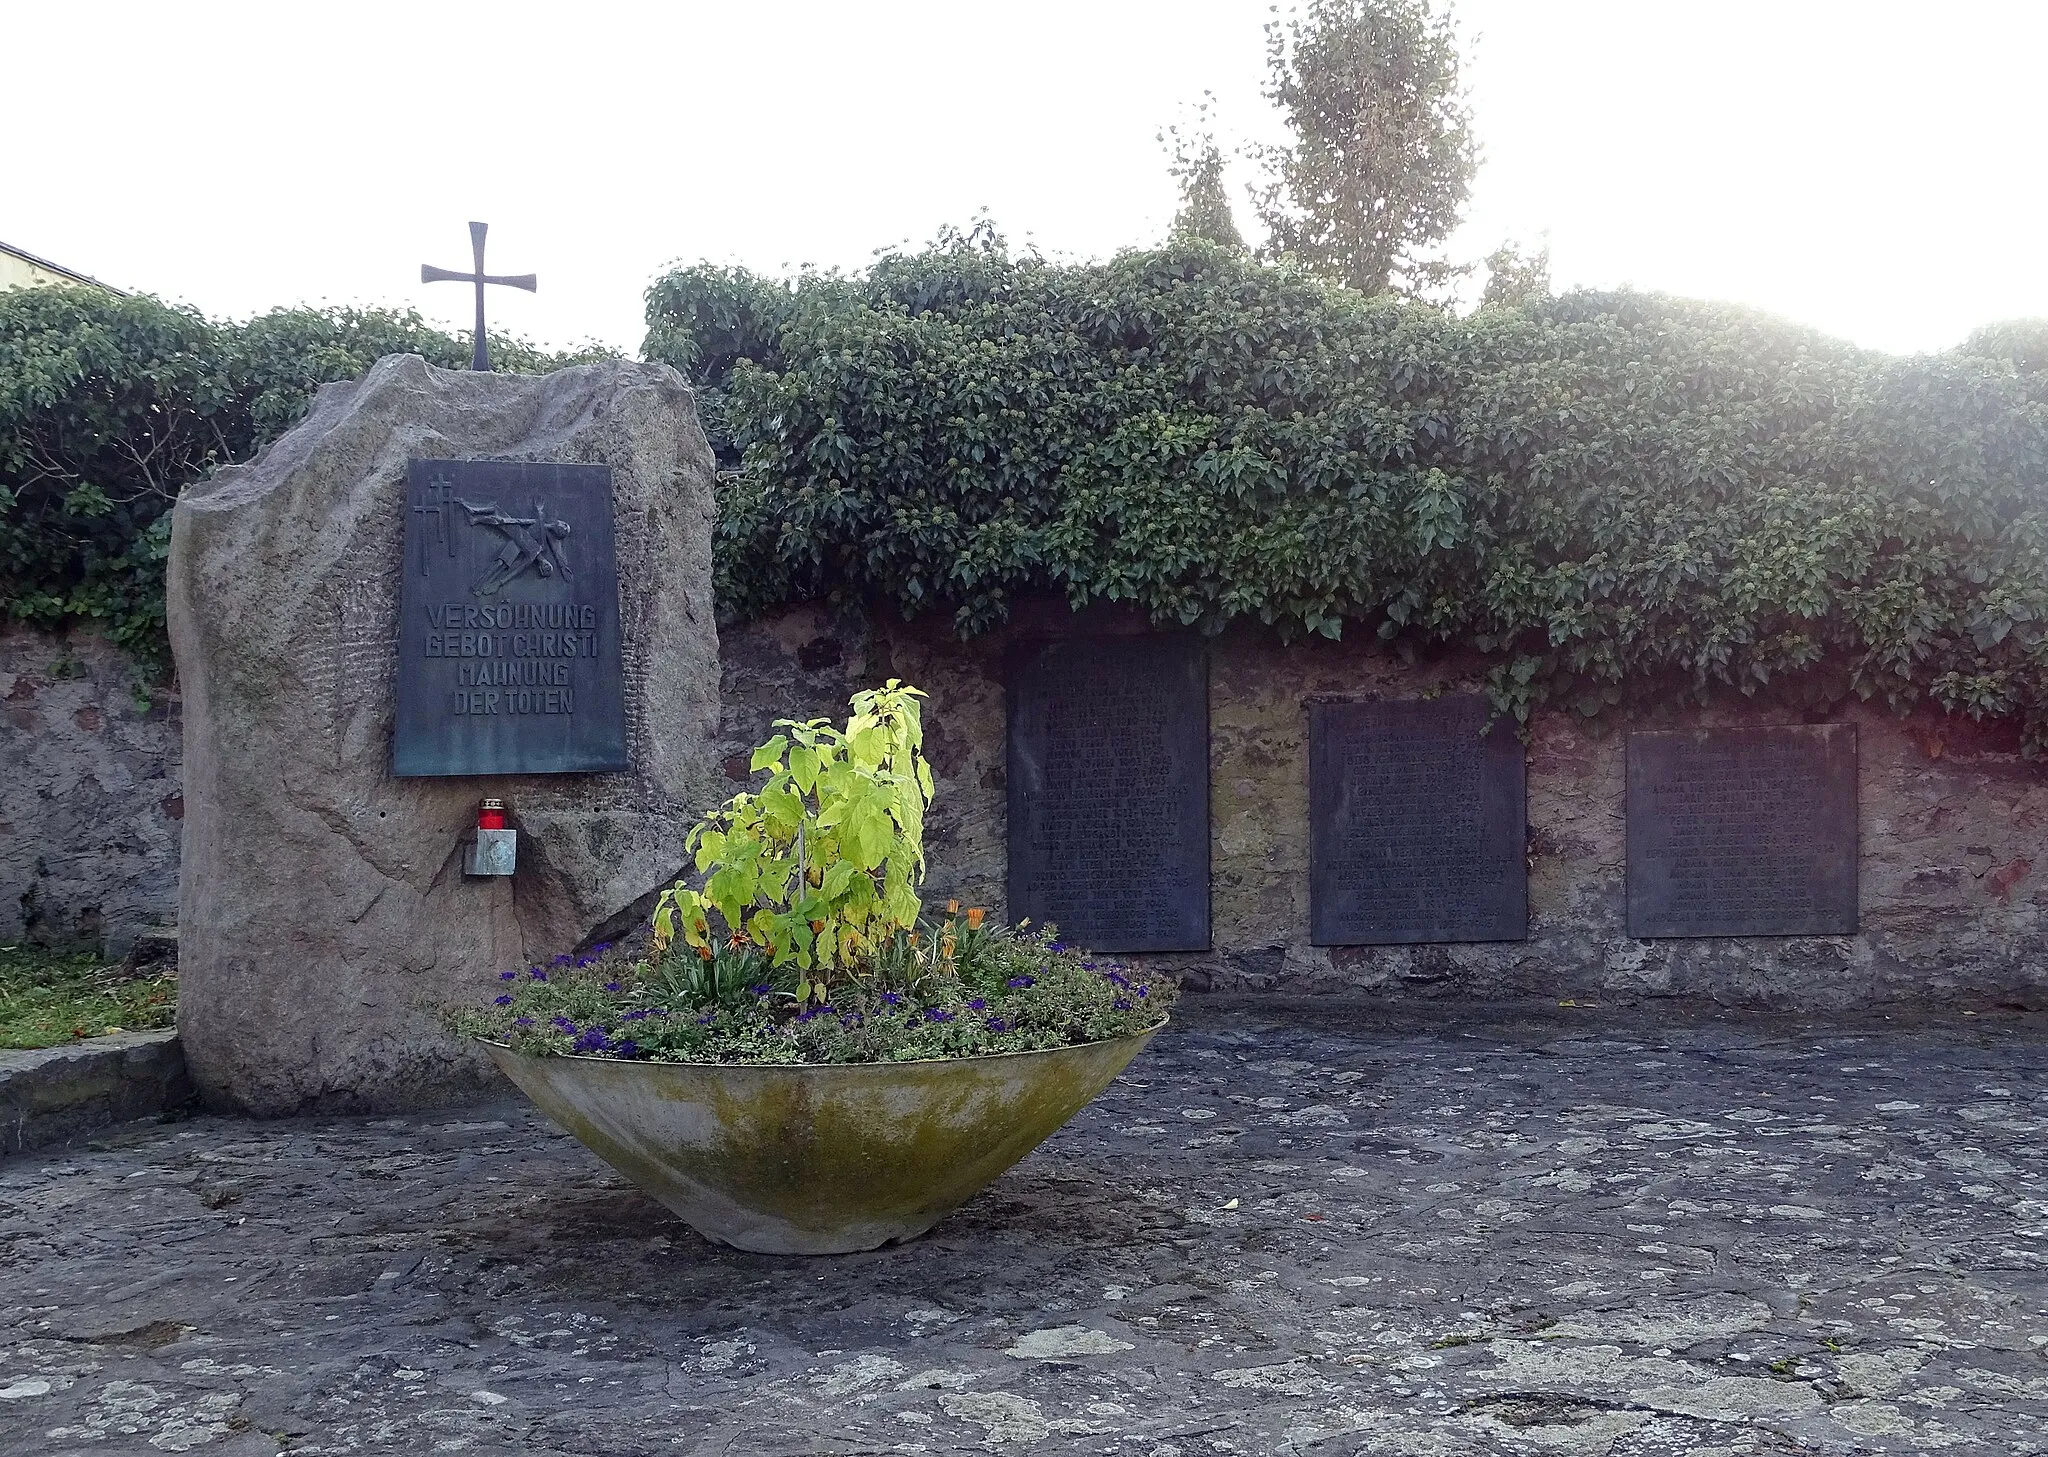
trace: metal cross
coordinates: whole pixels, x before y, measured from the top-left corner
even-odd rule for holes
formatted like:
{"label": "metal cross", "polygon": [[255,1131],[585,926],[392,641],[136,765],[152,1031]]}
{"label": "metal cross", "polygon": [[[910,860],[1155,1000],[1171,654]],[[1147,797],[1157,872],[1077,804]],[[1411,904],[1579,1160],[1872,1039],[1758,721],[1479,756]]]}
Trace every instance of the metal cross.
{"label": "metal cross", "polygon": [[513,276],[492,276],[484,273],[486,223],[471,221],[469,225],[473,246],[475,267],[473,273],[463,273],[423,264],[421,271],[421,282],[448,281],[472,282],[475,287],[475,314],[473,371],[488,373],[491,369],[486,342],[484,288],[486,284],[509,286],[532,292],[537,291],[537,276],[533,274]]}

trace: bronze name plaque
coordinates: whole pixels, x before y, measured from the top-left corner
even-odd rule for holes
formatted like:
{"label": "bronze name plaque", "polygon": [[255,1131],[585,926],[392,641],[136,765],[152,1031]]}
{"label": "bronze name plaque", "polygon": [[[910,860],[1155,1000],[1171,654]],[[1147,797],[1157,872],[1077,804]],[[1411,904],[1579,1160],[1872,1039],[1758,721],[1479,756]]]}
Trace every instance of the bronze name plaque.
{"label": "bronze name plaque", "polygon": [[1857,930],[1858,892],[1857,748],[1854,725],[1830,724],[1630,734],[1627,749],[1627,897],[1630,935],[1641,938],[1732,936],[1849,935]]}
{"label": "bronze name plaque", "polygon": [[409,461],[392,772],[400,777],[614,771],[628,769],[610,470],[601,465],[417,459]]}
{"label": "bronze name plaque", "polygon": [[1521,940],[1527,936],[1525,754],[1510,722],[1488,723],[1488,704],[1476,694],[1426,700],[1312,703],[1309,707],[1311,941],[1324,946]]}
{"label": "bronze name plaque", "polygon": [[1008,780],[1009,914],[1057,924],[1064,940],[1104,952],[1205,951],[1210,941],[1207,659],[1198,640],[1176,637],[1113,637],[1034,644],[1013,655],[1008,672]]}

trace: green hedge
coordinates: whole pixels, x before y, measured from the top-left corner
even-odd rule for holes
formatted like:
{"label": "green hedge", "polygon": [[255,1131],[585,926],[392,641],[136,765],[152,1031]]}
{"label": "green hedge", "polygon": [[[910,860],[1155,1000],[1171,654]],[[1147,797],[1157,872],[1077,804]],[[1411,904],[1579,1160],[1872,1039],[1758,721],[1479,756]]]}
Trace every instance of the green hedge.
{"label": "green hedge", "polygon": [[[431,328],[413,312],[283,309],[237,324],[219,324],[147,297],[119,297],[85,287],[42,287],[0,293],[0,614],[49,626],[80,620],[96,623],[153,668],[164,663],[163,565],[168,548],[168,509],[180,488],[222,462],[245,459],[295,421],[320,383],[355,378],[384,353],[413,352],[448,368],[468,365],[468,339]],[[531,372],[557,367],[565,360],[517,343],[497,343],[493,355],[503,368]]]}
{"label": "green hedge", "polygon": [[729,270],[682,269],[649,292],[649,349],[697,378],[725,462],[717,559],[721,601],[735,613],[839,591],[951,616],[962,635],[994,627],[1023,592],[1138,604],[1161,623],[1265,622],[1285,633],[1374,633],[1406,652],[1472,648],[1492,658],[1495,699],[1520,717],[1541,701],[1579,707],[1762,694],[1811,708],[1858,696],[2020,722],[2030,753],[2048,745],[2048,325],[2002,325],[1948,354],[1903,359],[1860,350],[1746,309],[1633,293],[1581,293],[1459,317],[1391,299],[1369,300],[1195,241],[1082,266],[1013,257],[984,233],[882,260],[864,274],[772,283]]}
{"label": "green hedge", "polygon": [[[772,283],[733,269],[682,269],[650,289],[648,351],[692,375],[724,465],[716,558],[721,601],[735,613],[837,592],[948,615],[964,635],[998,625],[1020,593],[1134,603],[1163,623],[1267,622],[1283,633],[1375,633],[1406,653],[1468,648],[1489,655],[1504,709],[1762,694],[1811,708],[1858,696],[2018,722],[2033,753],[2048,737],[2048,324],[2001,324],[1947,354],[1902,359],[1858,350],[1744,309],[1630,293],[1582,294],[1455,317],[1413,304],[1368,299],[1192,241],[1085,266],[1011,257],[985,232],[880,261],[864,274]],[[469,346],[406,313],[286,310],[230,325],[147,300],[61,287],[0,293],[0,612],[47,624],[90,619],[148,659],[161,660],[164,512],[179,487],[222,461],[244,458],[296,418],[315,387],[401,349],[459,367]],[[497,351],[510,369],[544,369],[569,361],[511,345]]]}

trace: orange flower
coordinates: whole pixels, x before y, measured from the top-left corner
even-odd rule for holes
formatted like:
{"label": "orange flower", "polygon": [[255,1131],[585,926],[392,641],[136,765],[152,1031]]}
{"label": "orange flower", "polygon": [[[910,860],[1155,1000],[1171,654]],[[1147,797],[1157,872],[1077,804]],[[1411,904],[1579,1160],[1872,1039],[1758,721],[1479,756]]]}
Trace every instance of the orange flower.
{"label": "orange flower", "polygon": [[967,925],[970,930],[978,930],[984,921],[985,911],[983,907],[972,907],[967,912]]}
{"label": "orange flower", "polygon": [[700,946],[695,949],[701,960],[708,961],[713,960],[713,953],[709,947]]}
{"label": "orange flower", "polygon": [[946,908],[947,914],[950,916],[957,915],[960,910],[960,903],[957,898],[948,901]]}

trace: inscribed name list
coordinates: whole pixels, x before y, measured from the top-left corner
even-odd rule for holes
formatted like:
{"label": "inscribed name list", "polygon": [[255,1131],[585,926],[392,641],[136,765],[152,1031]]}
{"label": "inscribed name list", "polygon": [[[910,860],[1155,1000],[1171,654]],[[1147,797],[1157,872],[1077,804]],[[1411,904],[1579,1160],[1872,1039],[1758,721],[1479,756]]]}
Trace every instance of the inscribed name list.
{"label": "inscribed name list", "polygon": [[599,464],[409,460],[393,773],[408,776],[616,771],[627,767],[610,470]]}
{"label": "inscribed name list", "polygon": [[1105,952],[1206,950],[1210,944],[1207,656],[1197,641],[1178,637],[1127,637],[1060,641],[1024,649],[1010,662],[1008,756],[1009,914],[1058,925],[1063,940]]}
{"label": "inscribed name list", "polygon": [[1435,699],[1310,704],[1311,941],[1319,946],[1522,940],[1527,934],[1525,771],[1523,749],[1510,723],[1490,719],[1487,702],[1474,694]]}
{"label": "inscribed name list", "polygon": [[1630,934],[1641,938],[1762,935],[1849,935],[1857,929],[1858,889],[1857,755],[1854,725],[1831,724],[1630,734],[1627,755],[1627,891]]}

